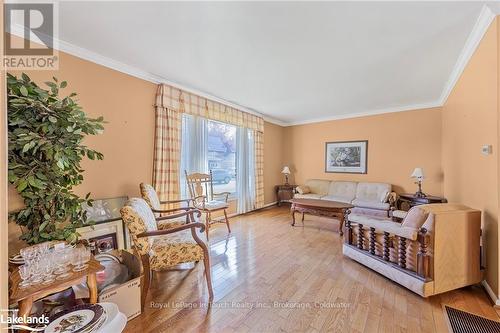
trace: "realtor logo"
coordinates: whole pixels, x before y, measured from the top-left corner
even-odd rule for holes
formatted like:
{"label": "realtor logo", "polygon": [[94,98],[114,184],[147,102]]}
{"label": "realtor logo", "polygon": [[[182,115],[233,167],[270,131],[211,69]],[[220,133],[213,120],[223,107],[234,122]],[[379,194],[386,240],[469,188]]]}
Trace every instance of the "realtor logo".
{"label": "realtor logo", "polygon": [[57,3],[40,3],[15,2],[17,3],[4,3],[4,53],[2,61],[3,67],[7,69],[27,70],[40,69],[52,70],[57,69],[58,61],[57,52],[54,44],[56,40],[55,36],[56,30],[56,7]]}

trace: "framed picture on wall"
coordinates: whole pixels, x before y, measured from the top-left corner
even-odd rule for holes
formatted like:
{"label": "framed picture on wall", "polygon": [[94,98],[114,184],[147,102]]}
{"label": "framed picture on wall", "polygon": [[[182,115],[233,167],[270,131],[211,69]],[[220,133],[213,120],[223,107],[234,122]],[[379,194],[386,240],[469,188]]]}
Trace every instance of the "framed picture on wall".
{"label": "framed picture on wall", "polygon": [[336,173],[352,173],[367,174],[367,155],[368,143],[367,139],[362,141],[347,141],[327,142],[325,146],[325,172]]}

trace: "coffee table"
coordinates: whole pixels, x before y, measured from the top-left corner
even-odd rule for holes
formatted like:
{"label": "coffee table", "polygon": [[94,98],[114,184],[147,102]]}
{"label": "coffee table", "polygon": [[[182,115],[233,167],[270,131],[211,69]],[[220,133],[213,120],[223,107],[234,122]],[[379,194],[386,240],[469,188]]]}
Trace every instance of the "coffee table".
{"label": "coffee table", "polygon": [[316,216],[323,216],[328,217],[335,218],[339,219],[340,223],[339,228],[339,232],[340,236],[343,236],[343,225],[345,225],[347,221],[350,211],[354,206],[350,204],[346,203],[325,200],[313,199],[292,199],[291,202],[292,203],[291,207],[292,221],[291,225],[294,226],[295,224],[295,212],[299,212],[302,213],[302,223],[304,220],[304,215],[308,214]]}

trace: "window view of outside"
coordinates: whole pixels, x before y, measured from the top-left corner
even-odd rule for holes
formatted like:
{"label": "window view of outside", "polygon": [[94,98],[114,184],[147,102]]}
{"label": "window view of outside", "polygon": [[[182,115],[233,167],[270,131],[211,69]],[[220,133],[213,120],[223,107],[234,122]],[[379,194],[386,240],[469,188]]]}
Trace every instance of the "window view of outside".
{"label": "window view of outside", "polygon": [[236,193],[236,126],[231,125],[214,121],[208,121],[207,125],[208,129],[208,167],[213,172],[214,193],[225,192]]}

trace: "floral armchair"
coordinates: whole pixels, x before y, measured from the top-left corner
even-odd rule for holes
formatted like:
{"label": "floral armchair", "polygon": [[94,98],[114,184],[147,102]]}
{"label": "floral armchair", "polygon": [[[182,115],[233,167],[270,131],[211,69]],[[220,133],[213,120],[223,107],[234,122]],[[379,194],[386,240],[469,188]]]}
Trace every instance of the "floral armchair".
{"label": "floral armchair", "polygon": [[[203,234],[205,224],[194,222],[194,214],[200,214],[199,210],[193,209],[157,218],[145,200],[140,198],[131,198],[120,211],[122,218],[130,233],[134,249],[141,258],[144,271],[144,281],[142,289],[141,304],[143,309],[151,280],[152,271],[161,271],[178,264],[203,260],[205,268],[205,272],[210,302],[213,298],[208,248],[203,240],[197,235],[196,228]],[[160,229],[158,221],[173,219],[182,217],[186,218],[186,223],[165,229]]]}
{"label": "floral armchair", "polygon": [[[188,211],[195,208],[189,206],[193,200],[189,199],[166,201],[160,201],[156,191],[151,185],[144,183],[140,183],[140,190],[142,198],[147,202],[154,214],[156,218],[170,215],[184,211]],[[173,218],[166,220],[162,220],[158,222],[158,229],[167,229],[189,223],[189,215]],[[179,207],[168,209],[163,209],[162,205],[178,205],[182,203],[186,203],[186,207]]]}

